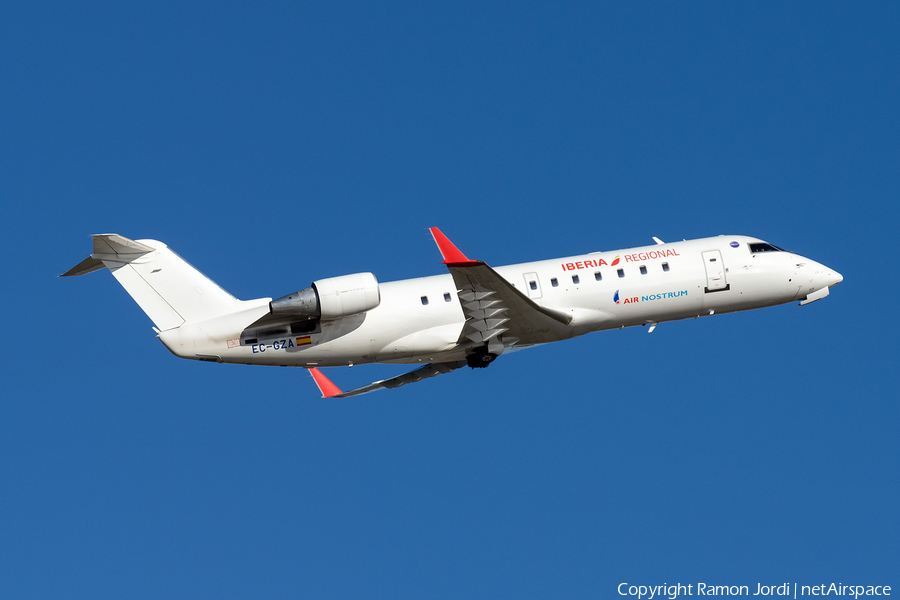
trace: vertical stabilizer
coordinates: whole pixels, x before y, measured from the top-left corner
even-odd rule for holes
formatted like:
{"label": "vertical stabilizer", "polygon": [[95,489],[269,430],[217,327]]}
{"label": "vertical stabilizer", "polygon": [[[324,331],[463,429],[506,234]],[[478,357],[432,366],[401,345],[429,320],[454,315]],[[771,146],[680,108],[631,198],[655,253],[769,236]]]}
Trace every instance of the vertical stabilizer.
{"label": "vertical stabilizer", "polygon": [[85,274],[106,266],[120,283],[150,318],[159,330],[164,331],[178,327],[185,323],[199,322],[234,311],[237,307],[238,300],[225,291],[162,243],[154,240],[135,241],[115,234],[99,234],[93,236],[93,254],[62,276],[71,276]]}

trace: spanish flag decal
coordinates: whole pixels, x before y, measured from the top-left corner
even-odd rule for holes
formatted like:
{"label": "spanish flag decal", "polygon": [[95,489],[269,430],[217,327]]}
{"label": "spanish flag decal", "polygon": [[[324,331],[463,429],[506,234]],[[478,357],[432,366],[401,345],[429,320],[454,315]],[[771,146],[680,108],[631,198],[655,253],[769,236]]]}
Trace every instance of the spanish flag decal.
{"label": "spanish flag decal", "polygon": [[305,337],[300,337],[296,338],[296,345],[298,346],[307,345],[311,344],[311,337],[309,336],[303,336]]}

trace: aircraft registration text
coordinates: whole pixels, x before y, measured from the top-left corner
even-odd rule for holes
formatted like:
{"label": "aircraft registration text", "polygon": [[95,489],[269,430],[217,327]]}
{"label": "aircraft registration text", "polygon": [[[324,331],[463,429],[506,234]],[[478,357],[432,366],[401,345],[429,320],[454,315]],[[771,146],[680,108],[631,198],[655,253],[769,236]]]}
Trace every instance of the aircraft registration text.
{"label": "aircraft registration text", "polygon": [[310,336],[304,336],[291,339],[274,340],[269,344],[255,344],[251,346],[253,354],[266,352],[268,350],[284,350],[291,348],[308,345],[312,344]]}

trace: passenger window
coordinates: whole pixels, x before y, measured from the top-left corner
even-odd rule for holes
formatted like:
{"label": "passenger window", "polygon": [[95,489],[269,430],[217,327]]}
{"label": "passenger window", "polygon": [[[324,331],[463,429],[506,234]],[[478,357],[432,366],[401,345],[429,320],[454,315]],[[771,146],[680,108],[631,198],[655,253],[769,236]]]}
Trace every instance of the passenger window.
{"label": "passenger window", "polygon": [[640,272],[642,275],[646,275],[647,273],[647,267],[645,266],[640,266]]}
{"label": "passenger window", "polygon": [[552,287],[558,287],[558,282],[557,278],[553,278],[552,277],[551,282]]}
{"label": "passenger window", "polygon": [[529,284],[531,290],[537,290],[537,286],[536,281],[530,281]]}
{"label": "passenger window", "polygon": [[427,296],[423,296],[422,295],[421,300],[422,305],[428,305],[429,301]]}
{"label": "passenger window", "polygon": [[624,270],[622,269],[618,269],[617,272],[619,278],[624,278]]}
{"label": "passenger window", "polygon": [[601,272],[597,271],[599,272],[595,272],[594,275],[596,281],[600,281],[602,280],[602,276]]}
{"label": "passenger window", "polygon": [[573,274],[572,279],[573,284],[577,284],[576,285],[580,283],[580,279],[578,275],[574,275]]}
{"label": "passenger window", "polygon": [[662,263],[662,268],[664,272],[668,272],[669,270],[669,265],[666,261],[665,263]]}
{"label": "passenger window", "polygon": [[444,293],[443,297],[444,297],[445,302],[450,302],[451,300],[451,294],[449,293]]}

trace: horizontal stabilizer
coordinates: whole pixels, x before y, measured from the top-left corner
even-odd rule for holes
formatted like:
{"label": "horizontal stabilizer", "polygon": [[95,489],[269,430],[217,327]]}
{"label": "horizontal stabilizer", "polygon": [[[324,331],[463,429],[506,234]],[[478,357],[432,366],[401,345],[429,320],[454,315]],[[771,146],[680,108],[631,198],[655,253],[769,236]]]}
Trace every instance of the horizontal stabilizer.
{"label": "horizontal stabilizer", "polygon": [[92,236],[93,242],[92,254],[87,258],[65,273],[61,277],[84,275],[105,267],[103,260],[129,262],[154,251],[154,248],[116,234],[96,234]]}
{"label": "horizontal stabilizer", "polygon": [[102,261],[91,256],[89,256],[77,265],[61,275],[59,277],[65,277],[83,275],[102,269],[104,265]]}
{"label": "horizontal stabilizer", "polygon": [[154,251],[154,248],[139,242],[129,239],[117,234],[96,234],[92,236],[93,240],[93,254],[143,255]]}

